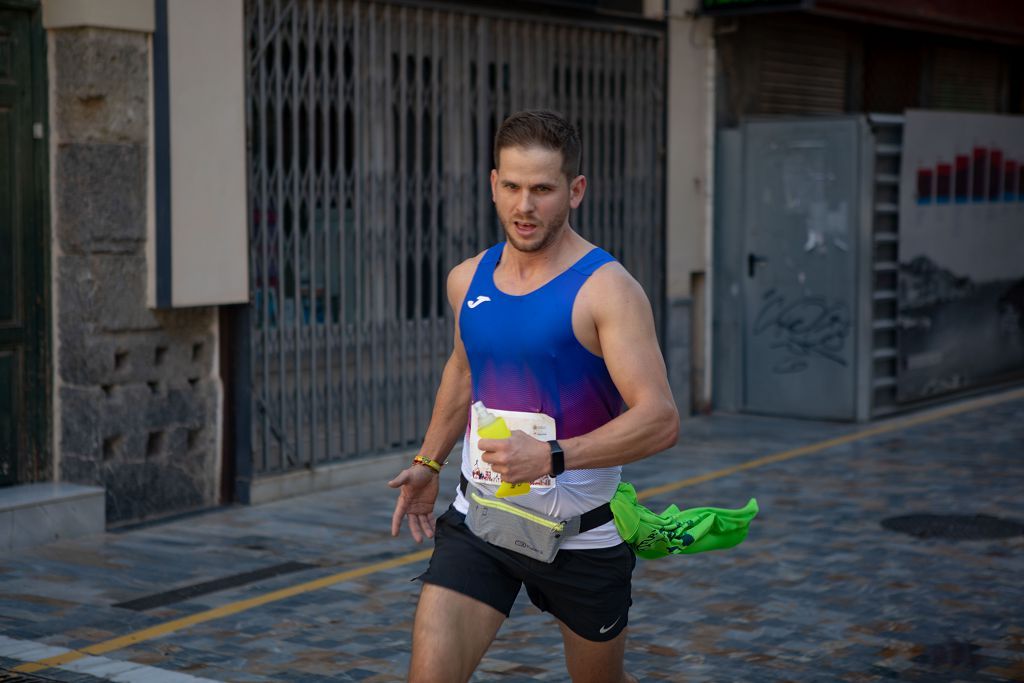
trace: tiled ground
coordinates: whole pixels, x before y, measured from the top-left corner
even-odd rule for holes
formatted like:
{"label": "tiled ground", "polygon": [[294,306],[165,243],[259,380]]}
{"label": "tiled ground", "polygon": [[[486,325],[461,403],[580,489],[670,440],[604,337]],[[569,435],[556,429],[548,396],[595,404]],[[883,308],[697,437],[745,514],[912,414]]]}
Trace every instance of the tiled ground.
{"label": "tiled ground", "polygon": [[[1024,522],[1024,397],[697,484],[645,502],[657,510],[668,504],[738,506],[756,495],[762,510],[749,539],[735,550],[637,564],[627,667],[643,681],[1024,681],[1024,538],[967,541],[921,540],[882,529],[881,519],[906,513],[988,514]],[[394,494],[382,485],[330,492],[252,508],[234,508],[144,528],[47,546],[0,560],[0,637],[76,649],[167,621],[419,550],[408,538],[393,541],[387,533]],[[101,655],[146,666],[119,679],[159,683],[158,670],[218,681],[395,681],[404,678],[417,585],[410,582],[426,564],[421,560],[200,624]],[[627,467],[626,476],[640,490],[865,429],[852,425],[726,415],[684,421],[684,437],[673,451]],[[565,681],[560,639],[552,620],[530,606],[524,595],[476,674],[474,681]],[[115,603],[290,561],[314,564],[314,568],[197,597],[141,613],[113,607]],[[54,679],[87,683],[101,678],[51,668],[38,673]],[[5,656],[0,641],[0,670],[24,660]],[[445,469],[450,490],[457,472]]]}

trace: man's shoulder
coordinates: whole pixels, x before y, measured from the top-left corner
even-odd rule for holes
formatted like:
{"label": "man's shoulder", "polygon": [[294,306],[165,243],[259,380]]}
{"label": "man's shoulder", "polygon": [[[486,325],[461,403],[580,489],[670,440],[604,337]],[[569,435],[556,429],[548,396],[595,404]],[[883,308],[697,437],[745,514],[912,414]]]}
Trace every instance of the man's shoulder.
{"label": "man's shoulder", "polygon": [[610,313],[622,307],[628,307],[636,305],[638,297],[647,300],[646,293],[641,285],[620,262],[613,260],[602,265],[593,272],[581,288],[579,297],[598,318],[600,313]]}
{"label": "man's shoulder", "polygon": [[456,305],[460,303],[471,283],[472,279],[479,264],[487,250],[465,260],[452,268],[448,276],[448,286],[449,294],[453,297],[453,301]]}
{"label": "man's shoulder", "polygon": [[[459,280],[467,278],[471,278],[480,262],[488,251],[485,250],[465,260],[453,267],[449,273],[449,277]],[[468,279],[466,284],[469,284]]]}
{"label": "man's shoulder", "polygon": [[609,260],[598,267],[588,279],[587,284],[592,289],[599,289],[629,287],[638,286],[638,282],[618,260]]}

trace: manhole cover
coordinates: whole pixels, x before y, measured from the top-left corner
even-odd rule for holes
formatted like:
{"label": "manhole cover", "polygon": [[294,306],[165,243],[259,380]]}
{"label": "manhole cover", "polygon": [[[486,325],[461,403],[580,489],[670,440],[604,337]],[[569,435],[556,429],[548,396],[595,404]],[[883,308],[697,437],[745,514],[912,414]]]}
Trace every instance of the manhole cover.
{"label": "manhole cover", "polygon": [[980,646],[969,642],[952,640],[945,643],[926,646],[922,653],[912,658],[913,662],[932,668],[961,668],[976,671],[986,664],[986,658],[976,654]]}
{"label": "manhole cover", "polygon": [[988,515],[961,516],[955,515],[913,514],[884,519],[881,523],[882,527],[890,530],[908,534],[922,539],[939,538],[961,540],[971,540],[1005,538],[1024,535],[1024,525],[1011,520],[1002,519]]}

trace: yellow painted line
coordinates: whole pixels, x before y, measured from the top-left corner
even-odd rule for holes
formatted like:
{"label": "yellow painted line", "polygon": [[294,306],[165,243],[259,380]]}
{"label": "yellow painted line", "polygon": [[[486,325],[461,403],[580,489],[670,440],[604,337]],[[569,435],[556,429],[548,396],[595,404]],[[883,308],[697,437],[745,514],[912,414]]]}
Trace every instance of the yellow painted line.
{"label": "yellow painted line", "polygon": [[[314,580],[163,623],[60,655],[14,667],[12,671],[23,673],[34,673],[47,668],[59,666],[92,655],[100,655],[172,633],[191,626],[239,613],[257,607],[389,569],[428,559],[432,553],[431,548],[377,563]],[[638,493],[638,498],[644,499],[727,476],[735,473],[816,453],[841,445],[883,434],[897,431],[1002,403],[1024,398],[1024,388],[981,398],[967,400],[952,406],[931,410],[916,416],[893,420],[880,425],[805,446],[758,458],[733,466],[644,490]]]}
{"label": "yellow painted line", "polygon": [[853,432],[849,434],[744,462],[733,466],[643,490],[637,494],[641,500],[724,477],[739,472],[793,459],[825,450],[838,446],[884,434],[906,429],[949,417],[1010,401],[1024,398],[1024,389],[1005,392],[997,395],[967,400],[957,405],[931,410],[915,416],[893,420],[877,426]]}
{"label": "yellow painted line", "polygon": [[427,559],[432,555],[432,548],[399,557],[281,589],[259,596],[239,601],[170,621],[53,657],[21,665],[11,670],[22,673],[32,673],[48,668],[65,664],[90,655],[101,655],[168,634],[188,627],[235,614],[257,607],[336,584]]}

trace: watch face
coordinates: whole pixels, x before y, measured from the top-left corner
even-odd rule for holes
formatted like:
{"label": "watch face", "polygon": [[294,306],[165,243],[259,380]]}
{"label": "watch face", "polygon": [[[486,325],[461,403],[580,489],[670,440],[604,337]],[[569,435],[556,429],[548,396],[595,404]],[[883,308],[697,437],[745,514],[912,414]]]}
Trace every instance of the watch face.
{"label": "watch face", "polygon": [[551,475],[556,477],[564,472],[564,452],[557,441],[552,440],[548,442],[551,449]]}

